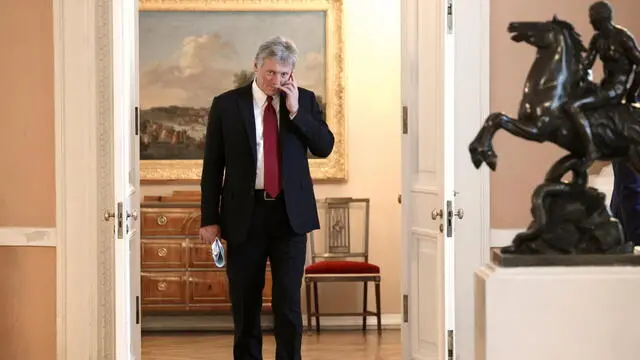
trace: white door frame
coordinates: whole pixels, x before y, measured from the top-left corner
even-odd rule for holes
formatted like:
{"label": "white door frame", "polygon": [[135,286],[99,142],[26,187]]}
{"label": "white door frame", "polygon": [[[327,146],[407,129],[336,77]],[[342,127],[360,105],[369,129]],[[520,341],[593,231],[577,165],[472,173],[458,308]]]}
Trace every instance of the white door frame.
{"label": "white door frame", "polygon": [[105,210],[111,211],[114,191],[112,174],[111,161],[99,164],[98,159],[112,159],[113,107],[112,97],[111,26],[112,2],[108,0],[53,0],[55,103],[56,214],[57,244],[56,254],[57,294],[57,360],[115,359],[115,342],[114,245],[112,237],[113,225],[101,219]]}
{"label": "white door frame", "polygon": [[[55,99],[56,218],[57,330],[57,360],[115,359],[115,345],[114,245],[112,239],[113,225],[101,219],[112,200],[114,191],[111,177],[106,175],[112,171],[101,166],[111,166],[111,162],[99,163],[99,159],[108,159],[112,157],[113,132],[111,15],[113,11],[111,0],[53,0]],[[476,85],[481,89],[481,99],[477,104],[485,115],[488,109],[488,64],[489,0],[483,0],[481,29],[477,29],[483,44],[478,68],[484,70]],[[489,181],[488,172],[482,171],[480,176],[482,189],[476,209],[484,209],[481,214],[484,230],[479,237],[464,241],[479,241],[488,255],[490,222],[488,217]],[[462,118],[478,129],[484,119]],[[464,216],[475,216],[469,210]],[[478,0],[455,0],[461,2]]]}

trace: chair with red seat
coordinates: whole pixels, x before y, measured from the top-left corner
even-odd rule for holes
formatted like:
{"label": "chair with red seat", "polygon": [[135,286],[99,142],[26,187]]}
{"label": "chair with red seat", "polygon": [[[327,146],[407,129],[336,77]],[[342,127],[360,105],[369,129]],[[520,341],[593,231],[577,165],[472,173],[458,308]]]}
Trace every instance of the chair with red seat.
{"label": "chair with red seat", "polygon": [[[305,277],[307,320],[308,329],[311,330],[311,318],[315,316],[316,332],[320,332],[320,316],[362,316],[362,330],[366,330],[368,316],[375,316],[377,320],[377,330],[381,333],[380,285],[381,275],[379,266],[372,264],[368,262],[369,220],[369,199],[365,198],[328,198],[318,201],[319,210],[325,209],[325,225],[322,230],[324,234],[324,252],[317,252],[315,247],[314,233],[310,233],[310,242],[311,264],[305,268]],[[318,282],[362,282],[364,287],[363,298],[363,311],[355,313],[327,313],[323,314],[319,312],[318,289]],[[362,251],[352,251],[353,242],[351,236],[358,229],[352,229],[352,211],[357,207],[363,207],[364,219],[361,225],[362,241]],[[376,305],[376,312],[367,311],[368,289],[369,282],[373,282],[375,287]],[[314,312],[311,311],[311,289],[313,285]]]}

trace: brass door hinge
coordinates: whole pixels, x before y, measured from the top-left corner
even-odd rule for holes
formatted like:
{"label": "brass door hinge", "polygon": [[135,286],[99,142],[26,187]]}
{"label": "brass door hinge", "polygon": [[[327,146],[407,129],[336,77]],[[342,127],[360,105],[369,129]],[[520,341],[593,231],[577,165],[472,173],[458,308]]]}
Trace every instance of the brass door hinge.
{"label": "brass door hinge", "polygon": [[447,0],[447,33],[452,35],[453,31],[453,25],[454,27],[453,20],[453,0]]}
{"label": "brass door hinge", "polygon": [[123,203],[118,201],[117,206],[117,212],[116,216],[117,222],[117,235],[118,239],[122,239],[123,237]]}
{"label": "brass door hinge", "polygon": [[140,125],[139,118],[139,107],[137,106],[135,106],[134,111],[134,135],[138,136],[139,134],[139,129]]}
{"label": "brass door hinge", "polygon": [[455,352],[454,349],[455,345],[454,336],[454,331],[452,330],[448,330],[447,333],[447,340],[448,358],[449,360],[453,360]]}
{"label": "brass door hinge", "polygon": [[135,317],[136,321],[136,325],[140,324],[140,297],[138,296],[137,295],[135,299],[136,305],[136,313]]}
{"label": "brass door hinge", "polygon": [[403,294],[403,323],[408,323],[408,294]]}
{"label": "brass door hinge", "polygon": [[402,132],[403,134],[407,134],[408,132],[408,108],[407,106],[403,106],[402,109]]}

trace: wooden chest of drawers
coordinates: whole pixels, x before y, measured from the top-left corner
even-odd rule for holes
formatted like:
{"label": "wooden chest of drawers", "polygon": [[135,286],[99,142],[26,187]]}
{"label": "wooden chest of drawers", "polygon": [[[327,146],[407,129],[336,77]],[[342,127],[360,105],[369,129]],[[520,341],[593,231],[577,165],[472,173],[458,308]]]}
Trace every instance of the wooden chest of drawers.
{"label": "wooden chest of drawers", "polygon": [[[146,197],[141,205],[141,290],[143,315],[175,314],[180,315],[197,312],[209,314],[219,313],[230,314],[230,304],[227,281],[226,269],[216,267],[212,260],[210,245],[201,244],[198,235],[200,223],[200,201],[198,192],[174,192],[172,196],[164,197]],[[271,310],[271,273],[267,267],[263,297],[263,310]]]}

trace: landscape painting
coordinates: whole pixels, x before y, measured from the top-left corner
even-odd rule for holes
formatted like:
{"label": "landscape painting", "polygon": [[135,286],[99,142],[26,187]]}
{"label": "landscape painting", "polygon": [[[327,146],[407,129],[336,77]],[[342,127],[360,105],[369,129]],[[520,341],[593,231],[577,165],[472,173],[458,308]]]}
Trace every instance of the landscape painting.
{"label": "landscape painting", "polygon": [[[200,9],[175,8],[180,2],[171,2],[172,6],[152,6],[166,3],[158,0],[141,0],[139,19],[139,77],[141,182],[173,181],[184,182],[199,181],[202,163],[209,110],[213,98],[223,92],[250,84],[254,74],[254,60],[258,46],[271,36],[281,35],[292,40],[298,48],[298,59],[294,73],[300,86],[314,91],[332,131],[341,137],[344,124],[342,78],[328,75],[327,70],[337,69],[335,59],[327,60],[331,50],[326,44],[335,45],[335,39],[327,39],[328,28],[335,20],[331,9],[333,0],[296,0],[301,4],[314,4],[325,3],[326,9],[300,8],[292,12],[283,7],[248,9],[216,9],[214,0],[203,0]],[[344,154],[333,152],[337,160],[311,158],[310,162],[319,161],[313,176],[318,179],[345,178],[343,169],[336,169],[331,162],[344,164]],[[188,0],[192,7],[198,1]],[[227,7],[231,1],[225,0]]]}

